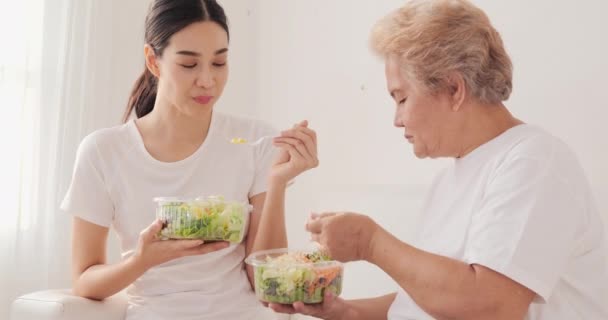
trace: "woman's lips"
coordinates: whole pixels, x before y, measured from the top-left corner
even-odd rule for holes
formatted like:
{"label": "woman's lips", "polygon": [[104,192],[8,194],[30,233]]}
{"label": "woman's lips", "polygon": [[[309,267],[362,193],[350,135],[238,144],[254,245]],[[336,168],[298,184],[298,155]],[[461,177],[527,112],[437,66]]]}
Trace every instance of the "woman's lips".
{"label": "woman's lips", "polygon": [[200,104],[208,104],[213,98],[213,96],[198,96],[194,98],[195,101]]}

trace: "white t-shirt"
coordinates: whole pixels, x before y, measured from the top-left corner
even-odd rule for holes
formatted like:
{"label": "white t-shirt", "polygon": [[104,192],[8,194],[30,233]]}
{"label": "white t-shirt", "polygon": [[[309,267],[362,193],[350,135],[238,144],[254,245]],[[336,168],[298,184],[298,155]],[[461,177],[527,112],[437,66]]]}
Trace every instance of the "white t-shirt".
{"label": "white t-shirt", "polygon": [[[423,250],[472,264],[479,264],[505,275],[535,292],[537,296],[529,308],[526,319],[541,320],[593,320],[608,319],[608,252],[602,220],[595,205],[589,185],[575,156],[564,143],[539,128],[525,124],[514,127],[478,148],[463,158],[457,160],[436,178],[425,204],[419,235],[414,245]],[[388,319],[432,319],[408,295],[404,290],[400,290],[388,313]]]}
{"label": "white t-shirt", "polygon": [[[154,197],[193,197],[215,195],[222,195],[228,200],[248,202],[249,197],[265,192],[267,187],[267,176],[275,151],[270,138],[257,146],[231,144],[229,140],[234,137],[241,137],[252,140],[264,136],[277,134],[274,129],[258,121],[221,113],[214,110],[207,137],[202,145],[190,156],[180,161],[168,163],[156,160],[145,149],[142,138],[134,122],[94,132],[83,140],[78,151],[72,183],[61,206],[64,211],[100,226],[113,227],[120,239],[123,259],[130,256],[137,245],[139,233],[155,220],[155,208]],[[245,247],[243,243],[213,253],[177,259],[150,269],[128,288],[129,302],[127,320],[143,319],[147,320],[174,319],[179,320],[202,319],[275,319],[273,312],[263,307],[254,295],[244,269]]]}

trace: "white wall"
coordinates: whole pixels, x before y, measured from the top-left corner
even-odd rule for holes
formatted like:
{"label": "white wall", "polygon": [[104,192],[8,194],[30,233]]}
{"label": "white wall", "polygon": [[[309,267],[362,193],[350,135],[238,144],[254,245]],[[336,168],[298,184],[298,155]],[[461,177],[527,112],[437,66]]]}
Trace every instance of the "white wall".
{"label": "white wall", "polygon": [[[308,119],[319,134],[321,165],[317,170],[301,177],[289,194],[287,215],[291,243],[299,247],[309,239],[302,224],[310,210],[348,209],[362,211],[372,216],[405,240],[411,236],[422,197],[433,175],[447,160],[419,160],[414,157],[408,144],[402,140],[402,133],[392,127],[393,104],[386,93],[382,63],[370,54],[367,42],[370,28],[376,20],[405,2],[400,0],[364,1],[335,0],[331,1],[315,0],[266,0],[259,3],[259,116],[281,126],[287,126],[301,119]],[[527,122],[542,126],[567,142],[579,156],[595,192],[600,210],[608,218],[608,136],[602,129],[608,117],[608,59],[608,21],[603,16],[608,10],[608,2],[600,0],[564,1],[528,1],[522,0],[504,1],[476,0],[476,4],[486,11],[503,37],[515,66],[514,92],[507,104],[515,115]],[[362,297],[393,290],[394,284],[376,268],[363,264],[356,264],[347,267],[344,297]]]}

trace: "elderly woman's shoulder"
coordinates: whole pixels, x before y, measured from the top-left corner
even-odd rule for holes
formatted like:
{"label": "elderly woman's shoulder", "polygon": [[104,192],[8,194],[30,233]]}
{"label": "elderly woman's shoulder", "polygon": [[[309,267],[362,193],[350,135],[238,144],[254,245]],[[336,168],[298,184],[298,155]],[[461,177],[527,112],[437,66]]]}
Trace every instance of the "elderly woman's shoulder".
{"label": "elderly woman's shoulder", "polygon": [[558,161],[563,162],[578,162],[575,154],[571,147],[559,137],[538,126],[525,124],[519,127],[516,137],[509,153],[513,156],[531,158],[546,162]]}

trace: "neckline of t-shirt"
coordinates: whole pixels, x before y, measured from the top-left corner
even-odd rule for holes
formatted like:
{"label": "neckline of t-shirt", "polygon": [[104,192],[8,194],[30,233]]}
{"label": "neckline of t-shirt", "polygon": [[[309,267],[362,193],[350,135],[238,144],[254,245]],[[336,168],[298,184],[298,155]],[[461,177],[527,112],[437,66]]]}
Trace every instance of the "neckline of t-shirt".
{"label": "neckline of t-shirt", "polygon": [[127,124],[139,152],[145,157],[147,161],[155,165],[165,167],[177,167],[185,165],[198,158],[204,151],[210,143],[215,131],[215,125],[217,116],[216,112],[212,112],[210,123],[207,135],[202,144],[192,154],[185,158],[177,161],[169,162],[158,160],[149,153],[145,146],[143,138],[136,124],[134,119],[129,121]]}
{"label": "neckline of t-shirt", "polygon": [[461,164],[466,163],[473,160],[490,151],[494,145],[498,144],[502,141],[509,138],[514,135],[523,130],[534,128],[534,126],[526,123],[521,123],[510,128],[506,130],[494,138],[490,140],[479,146],[472,151],[468,154],[461,158],[456,158],[455,160],[457,164]]}

